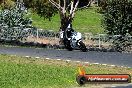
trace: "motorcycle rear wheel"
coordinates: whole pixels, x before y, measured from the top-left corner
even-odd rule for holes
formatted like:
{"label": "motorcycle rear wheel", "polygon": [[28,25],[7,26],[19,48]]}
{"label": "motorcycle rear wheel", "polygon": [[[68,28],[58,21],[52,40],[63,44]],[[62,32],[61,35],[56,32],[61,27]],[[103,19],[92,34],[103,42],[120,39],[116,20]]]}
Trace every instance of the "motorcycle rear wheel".
{"label": "motorcycle rear wheel", "polygon": [[79,47],[81,51],[86,52],[87,52],[87,49],[85,45],[82,41],[79,42],[80,46]]}

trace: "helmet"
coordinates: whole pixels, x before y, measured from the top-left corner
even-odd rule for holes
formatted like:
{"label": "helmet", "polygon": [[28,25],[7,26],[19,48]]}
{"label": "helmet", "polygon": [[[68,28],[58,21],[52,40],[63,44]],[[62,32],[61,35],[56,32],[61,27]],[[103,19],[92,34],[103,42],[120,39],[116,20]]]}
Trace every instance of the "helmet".
{"label": "helmet", "polygon": [[68,24],[68,27],[66,28],[70,29],[71,28],[71,24]]}

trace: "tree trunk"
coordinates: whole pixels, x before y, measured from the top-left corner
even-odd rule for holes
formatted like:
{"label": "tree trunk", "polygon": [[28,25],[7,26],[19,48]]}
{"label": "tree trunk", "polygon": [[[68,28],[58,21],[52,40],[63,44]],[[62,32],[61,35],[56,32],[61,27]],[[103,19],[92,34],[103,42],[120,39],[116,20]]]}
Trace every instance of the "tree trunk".
{"label": "tree trunk", "polygon": [[63,34],[62,32],[63,36],[63,38],[59,40],[63,40],[63,44],[66,38],[67,39],[65,35],[66,31],[65,33],[67,27],[69,26],[69,23],[72,29],[72,21],[75,14],[75,12],[79,3],[79,0],[75,0],[75,2],[72,0],[62,0],[64,1],[60,0],[59,0],[58,4],[55,0],[49,0],[53,6],[54,5],[59,11],[61,23],[60,31],[60,35],[63,30]]}
{"label": "tree trunk", "polygon": [[66,18],[62,19],[61,20],[61,27],[62,31],[65,31],[69,24],[72,24],[71,20],[69,20]]}

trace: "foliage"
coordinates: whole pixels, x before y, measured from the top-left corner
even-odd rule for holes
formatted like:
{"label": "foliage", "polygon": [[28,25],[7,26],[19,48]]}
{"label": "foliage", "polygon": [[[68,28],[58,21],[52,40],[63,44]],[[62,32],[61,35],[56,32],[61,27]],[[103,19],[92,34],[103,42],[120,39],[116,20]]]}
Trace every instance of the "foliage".
{"label": "foliage", "polygon": [[3,9],[8,9],[14,6],[14,2],[11,0],[0,0],[0,7]]}
{"label": "foliage", "polygon": [[104,9],[105,10],[107,6],[107,1],[109,0],[100,0],[98,7],[99,5],[99,7],[97,11],[97,12],[102,13],[104,13]]}
{"label": "foliage", "polygon": [[125,36],[128,32],[131,36],[132,34],[132,29],[131,31],[132,27],[132,1],[126,0],[110,0],[109,2],[108,0],[108,5],[105,11],[104,18],[103,23],[104,21],[104,26],[108,34],[113,35],[121,35]]}
{"label": "foliage", "polygon": [[33,11],[33,12],[37,13],[37,14],[45,19],[47,19],[51,20],[51,16],[52,17],[57,13],[57,9],[52,5],[50,4],[49,0],[23,0],[23,2],[24,2],[26,7],[32,9]]}
{"label": "foliage", "polygon": [[60,22],[61,26],[60,24],[62,30],[65,30],[67,28],[68,24],[72,22],[75,12],[77,6],[79,7],[81,7],[87,5],[89,2],[89,0],[86,0],[80,1],[79,6],[78,5],[78,0],[67,0],[63,1],[65,0],[60,0],[60,2],[59,4],[59,0],[50,0],[52,1],[46,0],[24,0],[25,5],[29,8],[30,8],[40,16],[44,18],[48,18],[50,21],[52,16],[53,17],[56,13],[60,12],[59,13],[60,18]]}
{"label": "foliage", "polygon": [[[80,0],[78,7],[80,8],[88,5],[91,0]],[[89,6],[90,6],[90,5],[89,4]]]}
{"label": "foliage", "polygon": [[[51,16],[52,17],[59,11],[56,9],[57,8],[53,6],[49,1],[50,0],[23,0],[23,2],[24,2],[26,7],[29,8],[30,8],[40,16],[44,18],[44,19],[47,18],[50,20],[51,20]],[[78,7],[82,7],[87,5],[88,4],[90,0],[81,0],[79,3]],[[69,4],[71,0],[65,0],[67,1],[66,5],[68,8],[68,4]],[[61,0],[61,4],[60,2],[61,6],[63,6],[63,2],[62,4],[63,0]],[[57,2],[59,1],[57,0],[53,0]],[[74,0],[75,2],[78,0]],[[70,9],[69,7],[68,9]]]}
{"label": "foliage", "polygon": [[[108,1],[107,2],[107,6],[105,10],[103,22],[103,25],[107,34],[112,35],[118,35],[122,37],[118,37],[114,42],[115,43],[117,47],[120,43],[121,44],[120,48],[121,47],[124,45],[123,42],[128,41],[124,38],[128,35],[132,35],[132,1],[130,0],[110,0]],[[115,41],[116,41],[117,41],[116,44]]]}
{"label": "foliage", "polygon": [[26,8],[24,7],[23,3],[17,2],[16,2],[15,6],[8,9],[5,9],[0,12],[0,33],[1,31],[0,37],[3,39],[13,40],[11,39],[17,40],[23,38],[24,34],[23,33],[24,29],[30,26],[31,26],[32,21],[30,21],[32,20],[26,17],[25,16],[27,12]]}

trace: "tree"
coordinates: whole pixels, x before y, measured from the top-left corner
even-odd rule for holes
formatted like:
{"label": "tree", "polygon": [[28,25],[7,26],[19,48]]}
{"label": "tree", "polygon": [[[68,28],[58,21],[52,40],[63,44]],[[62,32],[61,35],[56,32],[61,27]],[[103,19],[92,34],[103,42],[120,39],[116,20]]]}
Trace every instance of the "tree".
{"label": "tree", "polygon": [[81,0],[79,3],[78,8],[87,7],[89,7],[91,4],[93,0]]}
{"label": "tree", "polygon": [[[60,18],[61,19],[61,28],[64,31],[67,28],[68,24],[72,24],[72,21],[75,14],[75,12],[79,3],[79,0],[77,0],[76,2],[75,1],[71,1],[70,3],[68,3],[68,5],[66,4],[66,0],[63,1],[63,3],[60,1],[57,3],[57,2],[55,2],[54,0],[49,0],[53,6],[54,5],[59,10]],[[70,7],[72,9],[68,10],[68,7]],[[66,7],[67,6],[67,7]]]}
{"label": "tree", "polygon": [[107,5],[105,9],[104,10],[103,27],[104,25],[105,31],[108,33],[106,34],[113,35],[118,35],[115,39],[114,37],[114,42],[113,40],[114,45],[122,50],[122,47],[125,47],[123,46],[127,47],[128,45],[132,45],[132,42],[128,40],[128,36],[132,35],[132,1],[130,0],[108,0],[107,3]]}
{"label": "tree", "polygon": [[79,7],[83,8],[81,7],[85,5],[88,7],[89,7],[91,3],[89,3],[93,0],[84,0],[79,3],[79,0],[23,0],[25,4],[26,7],[31,8],[32,8],[32,10],[42,17],[47,18],[50,20],[52,16],[53,16],[57,13],[59,12],[60,16],[60,21],[61,19],[60,25],[61,23],[61,29],[64,30],[65,30],[68,25],[68,24],[72,24],[72,21],[75,15],[75,11],[77,10],[78,5],[80,5]]}
{"label": "tree", "polygon": [[107,33],[111,35],[119,35],[126,36],[124,35],[128,34],[132,35],[132,1],[130,0],[110,0],[107,2],[107,6],[105,10],[103,22],[103,25]]}
{"label": "tree", "polygon": [[[60,16],[61,24],[61,29],[64,31],[67,27],[70,23],[72,26],[72,22],[75,15],[75,11],[76,11],[79,4],[79,0],[58,0],[58,2],[54,0],[49,0],[51,4],[57,8],[59,12]],[[89,6],[91,4],[89,0],[89,3],[86,5]]]}
{"label": "tree", "polygon": [[0,0],[0,5],[2,9],[8,9],[12,7],[13,5],[14,7],[14,2],[11,0]]}
{"label": "tree", "polygon": [[106,10],[107,4],[107,0],[98,0],[98,5],[99,7],[98,12],[100,13],[104,13],[105,8]]}
{"label": "tree", "polygon": [[57,9],[53,6],[50,4],[49,0],[21,0],[24,2],[25,6],[26,7],[31,9],[33,11],[31,12],[37,13],[37,14],[45,19],[47,19],[51,20],[51,16],[52,17],[57,13]]}

